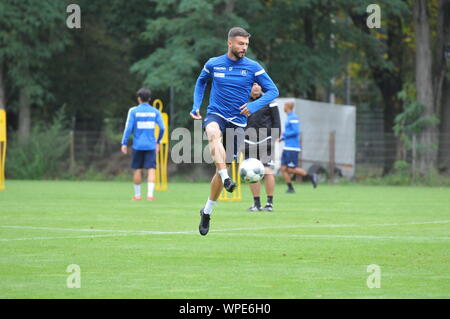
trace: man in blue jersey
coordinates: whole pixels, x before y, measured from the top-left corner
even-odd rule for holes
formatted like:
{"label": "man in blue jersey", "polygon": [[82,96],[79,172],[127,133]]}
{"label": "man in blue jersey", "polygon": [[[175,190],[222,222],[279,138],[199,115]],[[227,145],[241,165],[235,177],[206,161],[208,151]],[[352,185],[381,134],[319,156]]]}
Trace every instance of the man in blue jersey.
{"label": "man in blue jersey", "polygon": [[[200,109],[207,83],[212,82],[209,103],[203,125],[207,135],[210,151],[216,167],[216,172],[211,181],[210,194],[205,205],[200,211],[201,218],[199,229],[200,235],[205,235],[209,232],[210,216],[223,187],[229,192],[233,192],[236,186],[235,182],[228,176],[227,167],[236,157],[240,146],[238,142],[244,142],[244,129],[246,125],[248,116],[268,104],[278,96],[278,89],[262,67],[256,62],[246,57],[250,35],[247,31],[239,27],[229,29],[228,36],[228,50],[226,54],[209,59],[204,66],[197,80],[194,92],[193,106],[190,116],[196,120],[201,120]],[[265,93],[262,97],[252,102],[248,102],[252,86],[256,81]]]}
{"label": "man in blue jersey", "polygon": [[[131,168],[135,170],[133,177],[135,194],[132,200],[142,200],[141,193],[142,169],[148,169],[148,190],[147,199],[151,201],[155,199],[153,195],[154,190],[156,161],[156,155],[159,150],[159,145],[164,133],[164,126],[161,114],[159,111],[149,104],[151,94],[150,89],[142,88],[137,91],[137,101],[140,104],[129,109],[125,127],[121,144],[121,150],[123,154],[127,154],[128,150],[127,145],[130,134],[133,134],[132,159]],[[157,140],[155,140],[155,132],[154,134],[155,125],[159,125],[159,135]]]}
{"label": "man in blue jersey", "polygon": [[[301,149],[299,137],[300,135],[300,121],[294,110],[294,102],[290,101],[285,103],[284,107],[284,111],[287,115],[284,132],[279,140],[285,142],[281,160],[281,170],[285,179],[285,181],[288,187],[287,193],[296,193],[292,185],[290,174],[293,174],[303,176],[308,176],[308,173],[304,169],[298,168],[298,156]],[[317,188],[317,179],[315,173],[311,176],[309,176],[314,188]]]}

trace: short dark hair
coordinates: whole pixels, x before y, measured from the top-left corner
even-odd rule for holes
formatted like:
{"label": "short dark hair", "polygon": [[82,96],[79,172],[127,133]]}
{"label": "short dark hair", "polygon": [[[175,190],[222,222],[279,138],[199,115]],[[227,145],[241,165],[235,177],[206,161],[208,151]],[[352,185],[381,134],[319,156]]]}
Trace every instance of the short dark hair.
{"label": "short dark hair", "polygon": [[146,88],[142,88],[138,90],[136,94],[142,101],[143,102],[149,102],[149,101],[151,97],[151,91],[148,89]]}
{"label": "short dark hair", "polygon": [[228,33],[228,37],[229,39],[233,38],[237,36],[247,37],[250,38],[251,36],[251,34],[249,33],[244,29],[240,27],[234,27],[230,29]]}

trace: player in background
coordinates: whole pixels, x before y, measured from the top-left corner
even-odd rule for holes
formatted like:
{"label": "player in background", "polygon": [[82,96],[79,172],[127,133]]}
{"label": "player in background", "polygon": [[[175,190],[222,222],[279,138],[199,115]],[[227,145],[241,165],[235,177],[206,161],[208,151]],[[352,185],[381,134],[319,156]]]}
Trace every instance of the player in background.
{"label": "player in background", "polygon": [[[123,154],[127,154],[128,150],[127,146],[129,137],[132,133],[133,137],[132,156],[131,167],[134,171],[133,178],[135,195],[132,200],[142,200],[141,193],[142,170],[145,169],[148,171],[148,189],[147,200],[154,201],[154,195],[156,160],[156,155],[159,150],[159,145],[164,133],[164,126],[161,114],[158,110],[149,104],[151,96],[150,90],[146,88],[140,88],[137,93],[137,102],[140,104],[129,109],[125,127],[121,144],[121,150]],[[155,132],[154,134],[155,125],[159,125],[159,135],[157,140],[155,140]]]}
{"label": "player in background", "polygon": [[[264,181],[267,198],[267,202],[264,208],[261,207],[260,194],[260,190],[261,186],[259,182],[250,184],[251,191],[253,195],[254,204],[247,210],[252,212],[259,211],[273,211],[273,197],[275,185],[275,178],[273,172],[273,158],[272,150],[274,142],[278,139],[280,133],[281,125],[280,116],[277,103],[271,102],[256,112],[249,116],[246,129],[245,149],[244,153],[246,159],[252,157],[256,158],[262,162],[265,167],[265,174]],[[258,83],[254,83],[251,92],[250,101],[254,101],[258,99],[262,96],[262,90]],[[250,135],[250,130],[253,130]]]}
{"label": "player in background", "polygon": [[[302,176],[308,176],[308,173],[304,169],[298,168],[298,157],[301,147],[299,139],[300,133],[300,121],[294,110],[294,101],[289,101],[284,104],[284,111],[287,115],[284,132],[279,140],[285,142],[281,160],[281,170],[288,188],[287,193],[296,193],[292,185],[290,174],[294,174]],[[309,178],[314,188],[317,188],[317,174],[312,174]]]}
{"label": "player in background", "polygon": [[[256,62],[246,57],[250,35],[247,31],[239,27],[229,29],[228,36],[228,51],[223,55],[211,58],[205,64],[197,80],[194,92],[193,108],[189,115],[196,120],[201,120],[200,110],[207,82],[212,81],[209,103],[203,125],[207,135],[210,151],[216,167],[216,172],[213,177],[210,186],[210,193],[205,205],[200,211],[201,218],[199,228],[200,235],[205,235],[209,232],[210,216],[223,188],[232,193],[237,185],[230,179],[227,169],[227,164],[231,163],[237,156],[240,141],[243,141],[247,117],[275,99],[279,94],[276,86],[263,68]],[[257,82],[265,93],[260,99],[250,102],[248,100],[254,82]],[[234,133],[230,141],[227,136],[231,129]]]}

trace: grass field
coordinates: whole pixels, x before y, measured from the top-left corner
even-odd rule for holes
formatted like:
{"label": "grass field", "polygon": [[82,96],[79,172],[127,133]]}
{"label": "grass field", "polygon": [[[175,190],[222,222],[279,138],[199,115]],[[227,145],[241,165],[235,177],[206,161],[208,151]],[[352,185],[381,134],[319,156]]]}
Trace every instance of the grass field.
{"label": "grass field", "polygon": [[[249,213],[244,210],[251,205],[250,191],[244,187],[242,202],[219,203],[212,216],[210,233],[204,238],[198,234],[199,210],[206,200],[209,184],[169,183],[170,190],[156,193],[156,202],[131,202],[132,184],[121,182],[8,181],[6,190],[0,192],[0,298],[450,298],[450,188],[359,186],[355,185],[335,186],[320,185],[314,190],[307,184],[296,186],[297,194],[284,194],[285,186],[277,185],[274,212]],[[81,289],[68,289],[66,268],[71,264],[78,264],[81,270]],[[368,289],[366,281],[370,274],[366,268],[373,263],[381,268],[381,288]]]}

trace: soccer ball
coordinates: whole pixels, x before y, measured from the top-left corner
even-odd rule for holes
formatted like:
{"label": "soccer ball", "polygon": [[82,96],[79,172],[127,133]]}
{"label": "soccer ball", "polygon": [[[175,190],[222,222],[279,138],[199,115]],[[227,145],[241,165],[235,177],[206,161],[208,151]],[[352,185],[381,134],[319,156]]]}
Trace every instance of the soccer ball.
{"label": "soccer ball", "polygon": [[248,183],[255,183],[260,181],[264,176],[265,169],[263,164],[258,159],[252,158],[248,158],[241,163],[239,172],[242,179],[244,181]]}

